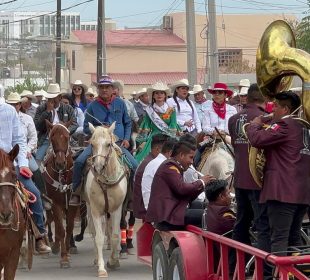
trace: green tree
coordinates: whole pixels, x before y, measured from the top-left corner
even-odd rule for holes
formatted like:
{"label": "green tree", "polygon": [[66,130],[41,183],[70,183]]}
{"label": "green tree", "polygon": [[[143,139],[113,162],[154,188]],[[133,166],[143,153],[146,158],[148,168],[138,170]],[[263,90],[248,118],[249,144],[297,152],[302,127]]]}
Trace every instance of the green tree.
{"label": "green tree", "polygon": [[305,15],[297,26],[296,31],[295,29],[296,35],[295,33],[296,37],[297,48],[301,49],[309,53],[310,53],[310,0],[307,0],[308,10],[304,12]]}
{"label": "green tree", "polygon": [[47,88],[47,86],[42,86],[38,85],[38,83],[34,80],[29,77],[26,77],[23,83],[17,83],[15,87],[8,87],[6,91],[7,95],[10,92],[16,92],[20,93],[24,90],[28,90],[32,92],[42,89],[46,90]]}

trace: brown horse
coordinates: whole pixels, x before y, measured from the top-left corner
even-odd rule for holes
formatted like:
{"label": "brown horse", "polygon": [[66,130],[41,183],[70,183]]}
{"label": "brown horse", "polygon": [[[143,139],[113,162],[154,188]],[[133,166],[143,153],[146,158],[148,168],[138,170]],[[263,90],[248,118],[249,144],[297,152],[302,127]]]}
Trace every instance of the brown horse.
{"label": "brown horse", "polygon": [[[44,162],[44,169],[43,174],[46,182],[47,192],[48,196],[52,199],[53,203],[51,211],[51,216],[49,213],[47,223],[54,221],[55,225],[55,240],[52,246],[52,252],[57,255],[60,249],[61,253],[60,267],[63,268],[70,267],[69,252],[70,242],[70,238],[73,232],[74,226],[74,219],[77,211],[77,207],[69,206],[68,202],[71,194],[73,159],[71,150],[69,146],[69,131],[67,127],[71,124],[69,122],[65,124],[60,123],[53,125],[48,121],[46,122],[49,131],[49,139],[52,147],[51,151]],[[64,229],[63,222],[63,218],[66,218],[66,230]]]}
{"label": "brown horse", "polygon": [[3,269],[4,271],[4,280],[14,280],[18,263],[20,251],[26,226],[24,213],[18,199],[17,188],[16,184],[17,180],[13,162],[19,151],[19,146],[15,145],[13,149],[7,154],[2,150],[0,148],[0,276]]}

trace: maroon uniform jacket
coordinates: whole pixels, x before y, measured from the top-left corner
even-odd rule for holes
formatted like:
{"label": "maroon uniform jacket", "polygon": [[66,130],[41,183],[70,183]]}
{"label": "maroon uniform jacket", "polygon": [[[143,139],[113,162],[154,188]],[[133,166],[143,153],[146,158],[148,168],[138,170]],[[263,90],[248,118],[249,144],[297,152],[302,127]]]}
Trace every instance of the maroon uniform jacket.
{"label": "maroon uniform jacket", "polygon": [[200,194],[203,190],[203,183],[199,180],[192,183],[185,183],[183,177],[183,170],[179,163],[173,160],[165,160],[160,166],[155,175],[152,183],[149,203],[146,216],[146,221],[157,223],[165,221],[173,225],[184,225],[185,212],[188,204]]}
{"label": "maroon uniform jacket", "polygon": [[309,130],[296,120],[290,117],[286,117],[273,124],[267,129],[263,129],[260,125],[252,124],[247,127],[247,133],[250,143],[255,147],[264,149],[266,160],[266,164],[264,170],[264,175],[263,188],[261,193],[260,200],[263,203],[269,200],[274,200],[287,203],[306,204],[310,203],[310,150]]}
{"label": "maroon uniform jacket", "polygon": [[154,157],[150,152],[149,154],[140,164],[137,169],[135,173],[134,179],[134,183],[133,204],[133,212],[135,217],[137,218],[144,219],[145,217],[146,211],[143,200],[142,193],[142,189],[141,184],[144,171],[147,165],[150,161],[154,159]]}
{"label": "maroon uniform jacket", "polygon": [[210,202],[207,207],[207,230],[211,232],[213,232],[217,234],[222,235],[232,230],[233,229],[236,218],[235,214],[229,207],[225,206],[220,206]]}
{"label": "maroon uniform jacket", "polygon": [[234,187],[236,188],[254,190],[260,190],[260,188],[255,182],[250,172],[249,167],[249,146],[248,141],[242,130],[242,126],[246,123],[248,123],[256,117],[264,114],[264,111],[255,104],[247,104],[244,109],[230,118],[228,123],[229,133],[231,137],[231,142],[234,149],[235,155],[234,183]]}

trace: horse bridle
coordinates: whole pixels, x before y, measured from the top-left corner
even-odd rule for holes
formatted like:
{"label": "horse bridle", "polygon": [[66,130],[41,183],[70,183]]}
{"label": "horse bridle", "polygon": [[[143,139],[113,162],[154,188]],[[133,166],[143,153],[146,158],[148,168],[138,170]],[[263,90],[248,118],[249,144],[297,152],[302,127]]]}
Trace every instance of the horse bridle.
{"label": "horse bridle", "polygon": [[107,155],[99,155],[101,154],[94,155],[91,157],[92,165],[93,163],[95,158],[100,157],[104,158],[105,162],[104,160],[103,171],[107,165],[108,161],[110,158],[112,153],[113,147],[112,136],[111,138],[111,143],[109,145],[109,149]]}
{"label": "horse bridle", "polygon": [[[57,153],[61,153],[59,154],[63,153],[65,154],[65,158],[67,158],[69,154],[70,151],[69,146],[69,142],[68,140],[68,145],[66,151],[59,151],[55,152],[53,145],[52,143],[51,147],[52,145],[52,154],[55,159]],[[59,126],[63,127],[70,135],[70,132],[66,126],[60,123],[53,125],[55,126]]]}
{"label": "horse bridle", "polygon": [[13,187],[15,189],[16,188],[16,184],[9,182],[1,182],[0,185],[0,187],[5,186]]}

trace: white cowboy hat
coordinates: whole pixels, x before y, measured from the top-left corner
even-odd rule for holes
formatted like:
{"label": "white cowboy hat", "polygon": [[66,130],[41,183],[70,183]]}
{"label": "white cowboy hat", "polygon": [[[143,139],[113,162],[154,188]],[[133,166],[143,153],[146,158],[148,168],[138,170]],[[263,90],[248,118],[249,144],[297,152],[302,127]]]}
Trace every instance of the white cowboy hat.
{"label": "white cowboy hat", "polygon": [[8,96],[6,100],[6,103],[13,104],[20,103],[21,101],[21,96],[16,92],[11,92]]}
{"label": "white cowboy hat", "polygon": [[147,88],[142,88],[136,92],[135,96],[138,98],[144,94],[147,93]]}
{"label": "white cowboy hat", "polygon": [[171,92],[174,93],[175,89],[182,86],[188,87],[190,91],[192,88],[192,86],[190,86],[188,80],[186,79],[182,79],[180,80],[179,80],[174,83],[170,86]]}
{"label": "white cowboy hat", "polygon": [[152,87],[147,88],[147,93],[149,96],[149,98],[152,98],[153,92],[156,91],[162,91],[166,93],[166,97],[167,96],[170,94],[170,90],[168,86],[164,83],[162,82],[158,82],[152,85],[150,86]]}
{"label": "white cowboy hat", "polygon": [[239,83],[239,86],[242,87],[248,87],[249,88],[250,87],[250,83],[249,79],[241,79]]}
{"label": "white cowboy hat", "polygon": [[248,91],[249,87],[241,87],[240,92],[239,90],[239,95],[242,96],[249,94],[248,93]]}
{"label": "white cowboy hat", "polygon": [[82,84],[84,83],[80,80],[76,80],[74,83],[71,83],[71,88],[72,90],[74,86],[79,86],[83,88],[85,93],[86,93],[86,92],[88,88],[85,84]]}
{"label": "white cowboy hat", "polygon": [[134,91],[130,94],[132,97],[136,97],[137,93],[138,92]]}
{"label": "white cowboy hat", "polygon": [[59,84],[55,83],[50,83],[52,84],[49,84],[48,88],[45,94],[45,97],[48,99],[52,99],[60,95],[61,93],[60,89]]}
{"label": "white cowboy hat", "polygon": [[200,92],[204,92],[204,90],[200,84],[196,85],[194,85],[192,90],[188,92],[190,93],[188,94],[195,94]]}
{"label": "white cowboy hat", "polygon": [[114,88],[117,88],[121,91],[123,91],[124,87],[124,82],[120,80],[113,80],[112,84]]}
{"label": "white cowboy hat", "polygon": [[20,93],[20,97],[28,97],[33,99],[35,97],[31,91],[27,90],[23,90],[21,94]]}
{"label": "white cowboy hat", "polygon": [[95,97],[99,96],[98,95],[96,91],[91,87],[90,86],[85,94],[88,95],[93,95]]}
{"label": "white cowboy hat", "polygon": [[34,96],[37,97],[44,96],[46,92],[46,90],[45,92],[42,88],[41,90],[37,90],[34,92]]}

